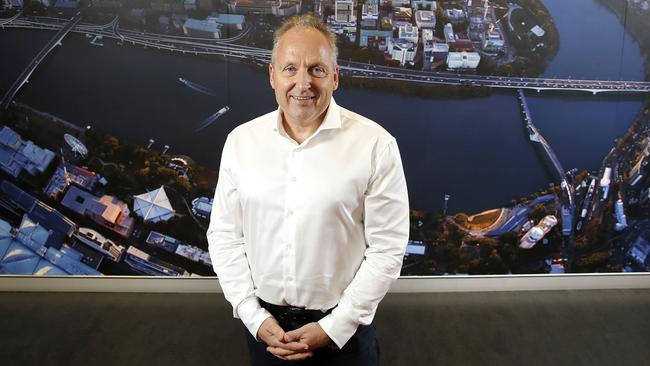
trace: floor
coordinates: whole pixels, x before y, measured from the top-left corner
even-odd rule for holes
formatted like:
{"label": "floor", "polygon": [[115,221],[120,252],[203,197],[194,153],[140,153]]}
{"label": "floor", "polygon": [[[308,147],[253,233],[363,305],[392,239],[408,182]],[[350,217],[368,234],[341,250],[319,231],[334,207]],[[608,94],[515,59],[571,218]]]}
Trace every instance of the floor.
{"label": "floor", "polygon": [[[461,293],[389,294],[381,304],[376,317],[382,364],[391,366],[404,365],[573,365],[650,365],[650,290],[629,290]],[[219,294],[57,293],[0,293],[0,366],[25,365],[248,365],[243,326],[232,315],[231,307]]]}

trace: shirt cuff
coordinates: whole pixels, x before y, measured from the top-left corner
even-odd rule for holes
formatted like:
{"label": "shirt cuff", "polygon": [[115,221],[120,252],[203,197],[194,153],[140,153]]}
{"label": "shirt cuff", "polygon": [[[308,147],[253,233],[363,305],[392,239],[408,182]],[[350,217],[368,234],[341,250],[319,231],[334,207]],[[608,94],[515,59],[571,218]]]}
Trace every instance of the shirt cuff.
{"label": "shirt cuff", "polygon": [[249,297],[240,303],[237,308],[237,315],[242,321],[248,330],[256,340],[258,340],[257,335],[259,329],[262,323],[268,318],[272,316],[267,310],[261,307],[256,297]]}
{"label": "shirt cuff", "polygon": [[355,333],[358,329],[359,323],[344,318],[331,313],[317,322],[333,342],[337,345],[341,350],[348,341]]}

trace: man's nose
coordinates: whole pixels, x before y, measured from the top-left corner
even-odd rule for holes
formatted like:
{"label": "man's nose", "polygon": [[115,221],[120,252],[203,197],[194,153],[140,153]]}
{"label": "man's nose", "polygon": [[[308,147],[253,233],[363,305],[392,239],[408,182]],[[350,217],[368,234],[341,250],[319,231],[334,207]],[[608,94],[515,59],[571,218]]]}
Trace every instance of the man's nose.
{"label": "man's nose", "polygon": [[311,76],[308,69],[301,69],[297,72],[296,77],[296,86],[301,89],[305,90],[310,88],[311,86]]}

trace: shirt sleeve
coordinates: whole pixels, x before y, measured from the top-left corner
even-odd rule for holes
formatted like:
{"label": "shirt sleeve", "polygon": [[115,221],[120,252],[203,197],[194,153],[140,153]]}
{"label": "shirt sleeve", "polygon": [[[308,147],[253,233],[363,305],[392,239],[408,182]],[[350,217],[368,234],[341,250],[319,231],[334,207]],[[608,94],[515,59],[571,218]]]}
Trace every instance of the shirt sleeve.
{"label": "shirt sleeve", "polygon": [[209,227],[207,231],[207,238],[209,246],[209,252],[213,267],[226,299],[233,305],[233,317],[241,319],[253,337],[257,337],[258,330],[263,321],[272,315],[261,307],[256,297],[255,287],[253,282],[245,249],[245,240],[242,228],[242,212],[237,185],[236,175],[233,168],[234,163],[231,137],[229,136],[226,141],[222,154],[217,185],[213,202]]}
{"label": "shirt sleeve", "polygon": [[342,348],[354,334],[359,325],[367,325],[372,322],[378,305],[395,279],[399,277],[409,234],[409,213],[407,189],[400,154],[394,138],[378,155],[375,162],[375,167],[365,195],[364,206],[364,228],[366,244],[364,259],[353,279],[344,291],[337,307],[327,316],[319,321],[321,327],[338,347]]}

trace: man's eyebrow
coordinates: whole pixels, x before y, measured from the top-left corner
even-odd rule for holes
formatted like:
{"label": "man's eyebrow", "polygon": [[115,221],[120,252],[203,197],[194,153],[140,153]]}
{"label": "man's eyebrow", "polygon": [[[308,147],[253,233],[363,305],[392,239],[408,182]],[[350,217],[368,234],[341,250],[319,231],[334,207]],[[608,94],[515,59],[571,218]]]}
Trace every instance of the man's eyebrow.
{"label": "man's eyebrow", "polygon": [[[319,61],[315,61],[313,62],[308,64],[306,67],[310,69],[316,67],[322,67],[329,70],[331,67],[328,66],[327,62]],[[293,66],[297,63],[300,63],[292,60],[288,60],[280,64],[281,68],[285,68],[288,66]]]}
{"label": "man's eyebrow", "polygon": [[316,60],[308,65],[308,67],[315,67],[319,66],[322,67],[329,68],[328,64],[326,61],[322,60]]}

